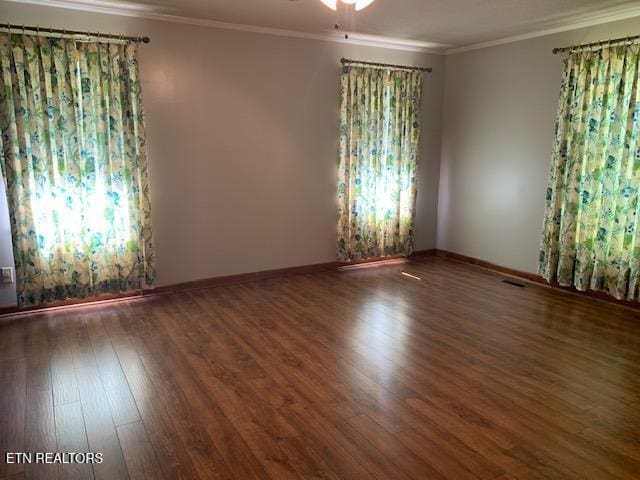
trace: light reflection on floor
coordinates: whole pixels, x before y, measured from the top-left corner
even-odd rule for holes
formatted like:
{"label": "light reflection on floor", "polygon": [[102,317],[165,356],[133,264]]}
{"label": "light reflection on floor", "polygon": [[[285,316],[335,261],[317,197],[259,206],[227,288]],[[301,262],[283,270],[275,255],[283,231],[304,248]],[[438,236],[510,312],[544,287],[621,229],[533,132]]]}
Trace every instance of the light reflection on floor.
{"label": "light reflection on floor", "polygon": [[[363,303],[362,313],[353,325],[352,340],[352,348],[361,355],[361,361],[367,362],[370,370],[375,372],[378,384],[384,387],[392,387],[399,371],[405,363],[409,347],[408,343],[410,332],[410,319],[406,314],[406,306],[401,302],[389,302],[373,296]],[[383,402],[386,396],[391,393],[383,387],[379,392],[378,402]],[[390,311],[394,312],[395,318],[390,315]]]}

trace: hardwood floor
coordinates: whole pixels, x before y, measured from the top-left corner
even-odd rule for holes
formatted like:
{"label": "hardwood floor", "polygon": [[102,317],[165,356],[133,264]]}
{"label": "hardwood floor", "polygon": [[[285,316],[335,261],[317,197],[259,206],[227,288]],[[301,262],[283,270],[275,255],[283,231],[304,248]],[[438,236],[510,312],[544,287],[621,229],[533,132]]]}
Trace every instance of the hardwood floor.
{"label": "hardwood floor", "polygon": [[474,479],[583,479],[640,478],[640,312],[530,284],[520,288],[501,282],[503,276],[449,260],[426,257],[406,264],[295,276],[253,283],[22,316],[0,324],[0,452],[102,452],[103,464],[24,465],[0,463],[0,478],[193,479],[223,478]]}

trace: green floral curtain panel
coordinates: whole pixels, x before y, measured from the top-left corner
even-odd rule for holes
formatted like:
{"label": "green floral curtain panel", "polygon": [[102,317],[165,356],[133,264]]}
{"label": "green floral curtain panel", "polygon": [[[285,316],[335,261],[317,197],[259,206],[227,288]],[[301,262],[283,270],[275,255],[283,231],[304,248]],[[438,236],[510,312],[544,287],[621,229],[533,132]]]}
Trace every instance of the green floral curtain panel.
{"label": "green floral curtain panel", "polygon": [[549,178],[539,270],[540,274],[549,281],[583,290],[605,291],[619,299],[638,300],[640,285],[640,234],[638,229],[640,176],[640,86],[639,47],[629,45],[573,53],[566,59],[556,130],[556,137]]}
{"label": "green floral curtain panel", "polygon": [[153,281],[154,271],[145,139],[137,61],[137,44],[88,42],[40,36],[0,34],[0,119],[2,156],[0,162],[6,184],[15,259],[19,306],[29,306],[72,297],[82,297],[142,288]]}
{"label": "green floral curtain panel", "polygon": [[420,108],[422,85],[422,72],[416,71],[348,66],[343,69],[341,80],[341,109],[338,199],[338,258],[346,261],[400,254],[409,255],[413,250],[413,229],[415,217],[417,164],[420,145]]}

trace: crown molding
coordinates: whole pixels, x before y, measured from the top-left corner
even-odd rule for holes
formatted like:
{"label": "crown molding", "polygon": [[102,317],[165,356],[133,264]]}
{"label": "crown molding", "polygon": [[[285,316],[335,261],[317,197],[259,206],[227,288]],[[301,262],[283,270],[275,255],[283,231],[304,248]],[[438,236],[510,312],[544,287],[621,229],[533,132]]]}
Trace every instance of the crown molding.
{"label": "crown molding", "polygon": [[446,49],[453,45],[433,42],[418,41],[384,36],[363,34],[355,32],[339,32],[331,31],[319,33],[314,33],[260,26],[224,22],[208,19],[175,15],[162,12],[152,6],[132,3],[121,3],[105,0],[86,0],[82,1],[64,0],[3,0],[7,2],[58,8],[97,13],[147,19],[189,25],[287,37],[352,44],[416,52],[430,53],[443,55]]}
{"label": "crown molding", "polygon": [[604,9],[595,12],[572,16],[571,19],[549,21],[537,26],[540,29],[527,33],[505,37],[498,39],[464,46],[446,50],[446,55],[456,54],[479,49],[496,46],[549,35],[607,23],[636,17],[640,16],[640,3],[634,2]]}
{"label": "crown molding", "polygon": [[447,55],[496,46],[611,22],[640,16],[640,5],[636,1],[621,5],[607,8],[594,12],[574,15],[569,19],[543,22],[536,25],[537,29],[531,32],[453,48],[453,45],[434,42],[419,41],[353,32],[341,32],[331,31],[315,33],[269,27],[223,22],[210,19],[183,16],[166,13],[153,6],[135,3],[126,3],[104,0],[2,0],[7,2],[43,6],[89,12],[138,18],[220,29],[231,30],[293,38],[298,38],[359,45],[408,51]]}

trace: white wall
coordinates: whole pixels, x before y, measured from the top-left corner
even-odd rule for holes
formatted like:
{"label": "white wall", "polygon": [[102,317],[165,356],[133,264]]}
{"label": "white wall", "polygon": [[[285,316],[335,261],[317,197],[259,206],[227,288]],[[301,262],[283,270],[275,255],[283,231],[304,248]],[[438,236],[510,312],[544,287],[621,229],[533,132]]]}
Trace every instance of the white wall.
{"label": "white wall", "polygon": [[[6,203],[5,188],[4,182],[0,177],[0,266],[9,267],[14,267],[11,240],[11,236],[9,219],[9,215]],[[0,283],[0,307],[15,304],[15,284],[6,284]]]}
{"label": "white wall", "polygon": [[446,61],[441,173],[437,239],[437,247],[523,271],[536,272],[539,245],[545,201],[546,185],[562,71],[562,57],[551,53],[552,48],[640,33],[640,18],[628,20],[447,56]]}
{"label": "white wall", "polygon": [[[336,229],[335,194],[338,136],[340,57],[347,57],[386,62],[431,65],[433,70],[424,81],[422,162],[419,171],[416,249],[435,248],[440,157],[441,121],[444,57],[314,40],[297,39],[4,2],[0,1],[3,22],[151,36],[153,42],[140,48],[140,65],[146,115],[153,217],[159,285],[239,273],[333,261],[335,257]],[[10,240],[7,223],[1,212],[6,209],[4,196],[0,194],[0,265],[10,265]],[[12,303],[16,297],[12,288],[1,287],[0,304]]]}

